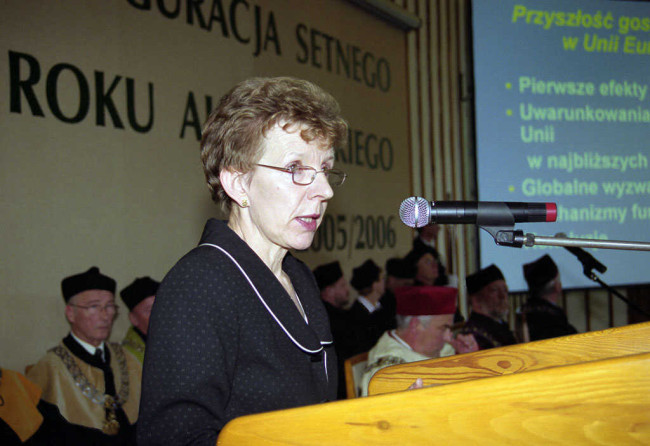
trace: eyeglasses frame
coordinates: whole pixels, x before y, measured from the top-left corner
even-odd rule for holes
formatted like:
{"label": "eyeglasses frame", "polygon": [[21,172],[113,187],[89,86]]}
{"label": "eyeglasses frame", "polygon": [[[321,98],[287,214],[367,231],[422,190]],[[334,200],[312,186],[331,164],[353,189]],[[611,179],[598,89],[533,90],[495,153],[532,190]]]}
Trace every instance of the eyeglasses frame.
{"label": "eyeglasses frame", "polygon": [[88,311],[91,312],[91,308],[96,307],[99,309],[97,314],[100,314],[101,312],[105,312],[110,315],[108,308],[113,307],[114,309],[114,313],[112,314],[118,314],[119,312],[119,308],[116,304],[98,305],[80,305],[72,303],[67,304],[74,307],[77,307]]}
{"label": "eyeglasses frame", "polygon": [[305,170],[309,170],[314,172],[311,181],[308,183],[300,183],[295,180],[294,174],[296,171],[289,168],[286,168],[256,163],[256,166],[268,168],[279,171],[292,174],[292,182],[297,185],[304,186],[312,185],[316,178],[317,174],[322,173],[333,172],[342,175],[342,179],[340,184],[336,185],[332,187],[338,187],[344,184],[347,177],[346,173],[338,169],[325,169],[318,171],[314,168],[309,166],[298,166],[298,169]]}

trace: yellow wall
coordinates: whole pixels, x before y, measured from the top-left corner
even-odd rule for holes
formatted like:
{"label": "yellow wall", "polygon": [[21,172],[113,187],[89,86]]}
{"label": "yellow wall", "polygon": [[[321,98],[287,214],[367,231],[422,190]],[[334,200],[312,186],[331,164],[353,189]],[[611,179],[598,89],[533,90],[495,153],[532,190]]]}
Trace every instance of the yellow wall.
{"label": "yellow wall", "polygon": [[[381,265],[389,257],[408,252],[412,232],[399,221],[398,207],[411,191],[408,145],[408,122],[405,32],[343,0],[214,0],[195,6],[189,1],[124,0],[117,2],[10,0],[2,2],[0,36],[0,148],[2,230],[0,236],[3,257],[0,272],[0,364],[18,370],[37,359],[67,333],[60,290],[60,279],[95,265],[118,281],[118,290],[144,274],[160,280],[177,259],[196,244],[206,218],[220,215],[208,194],[200,164],[197,133],[212,105],[235,83],[250,76],[290,75],[315,81],[338,99],[352,130],[351,148],[339,153],[338,167],[348,172],[349,179],[331,202],[317,249],[297,254],[312,267],[338,258],[349,278],[352,268],[371,256]],[[124,307],[111,338],[120,341],[128,325]]]}
{"label": "yellow wall", "polygon": [[[121,0],[117,2],[6,0],[0,6],[0,195],[2,260],[0,270],[0,365],[18,370],[37,359],[67,333],[60,290],[61,278],[96,265],[117,280],[119,290],[138,276],[149,275],[160,280],[177,259],[196,244],[206,218],[220,215],[205,187],[198,155],[198,130],[218,98],[236,82],[254,75],[290,75],[313,80],[337,97],[352,130],[351,148],[339,153],[338,166],[351,175],[332,201],[314,248],[298,255],[312,266],[338,259],[349,279],[353,268],[370,257],[382,265],[387,258],[407,254],[413,232],[400,223],[397,213],[401,200],[414,194],[437,200],[475,200],[469,16],[470,0],[385,0],[422,21],[420,29],[409,31],[396,27],[353,5],[365,0],[209,0],[196,9],[188,0]],[[438,244],[449,269],[460,278],[461,310],[466,311],[464,276],[476,269],[476,227],[472,225],[445,225]],[[591,329],[608,327],[607,298],[596,292],[591,303]],[[581,331],[586,329],[583,300],[571,293],[566,305],[572,323]],[[356,68],[337,64],[337,46],[357,57]],[[119,341],[129,324],[123,308],[111,338]],[[625,306],[614,299],[614,325],[626,324]]]}

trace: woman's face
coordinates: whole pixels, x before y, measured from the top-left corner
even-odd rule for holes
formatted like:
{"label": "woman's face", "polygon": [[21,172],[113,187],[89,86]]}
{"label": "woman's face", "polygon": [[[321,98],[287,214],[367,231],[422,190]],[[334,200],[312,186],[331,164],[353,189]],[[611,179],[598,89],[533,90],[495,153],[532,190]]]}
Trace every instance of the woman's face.
{"label": "woman's face", "polygon": [[[309,247],[320,224],[326,209],[328,200],[332,198],[333,191],[324,174],[319,173],[311,185],[297,185],[292,182],[292,174],[263,167],[255,166],[249,177],[248,191],[249,211],[251,222],[258,231],[261,243],[288,249],[305,249]],[[263,154],[257,163],[277,167],[288,168],[293,165],[311,167],[319,171],[325,168],[333,168],[334,152],[329,148],[323,148],[322,141],[305,142],[297,131],[288,133],[276,125],[267,134],[263,141]]]}
{"label": "woman's face", "polygon": [[438,278],[439,274],[439,266],[437,261],[434,256],[430,253],[426,253],[419,259],[416,265],[417,267],[417,276],[419,280],[425,283],[432,285],[434,281]]}

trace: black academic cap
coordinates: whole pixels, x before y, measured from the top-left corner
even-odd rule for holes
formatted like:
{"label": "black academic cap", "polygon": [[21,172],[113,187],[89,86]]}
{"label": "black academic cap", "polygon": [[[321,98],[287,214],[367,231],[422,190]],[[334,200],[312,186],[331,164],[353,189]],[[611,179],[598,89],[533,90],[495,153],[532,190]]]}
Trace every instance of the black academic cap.
{"label": "black academic cap", "polygon": [[340,279],[343,275],[340,265],[338,261],[335,261],[330,263],[318,266],[313,272],[317,282],[319,289],[322,290],[331,285]]}
{"label": "black academic cap", "polygon": [[100,273],[99,268],[94,266],[85,272],[67,277],[62,280],[61,286],[63,297],[66,303],[75,295],[87,290],[105,290],[115,294],[116,284],[115,280]]}
{"label": "black academic cap", "polygon": [[379,279],[381,270],[371,259],[367,259],[361,266],[353,269],[353,274],[350,283],[358,292],[370,286]]}
{"label": "black academic cap", "polygon": [[131,310],[143,300],[151,296],[155,295],[160,283],[147,276],[145,277],[137,278],[120,292],[120,296],[127,307]]}
{"label": "black academic cap", "polygon": [[505,280],[505,279],[500,269],[496,265],[492,264],[487,267],[476,272],[466,277],[466,285],[468,294],[473,294],[479,291],[487,285],[497,280]]}

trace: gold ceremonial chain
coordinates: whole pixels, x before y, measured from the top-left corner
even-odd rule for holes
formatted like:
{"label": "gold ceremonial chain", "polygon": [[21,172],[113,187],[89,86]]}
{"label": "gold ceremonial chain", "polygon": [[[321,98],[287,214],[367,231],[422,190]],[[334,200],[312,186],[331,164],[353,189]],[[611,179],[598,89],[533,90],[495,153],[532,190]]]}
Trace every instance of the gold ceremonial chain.
{"label": "gold ceremonial chain", "polygon": [[104,422],[102,430],[105,433],[109,435],[117,435],[119,431],[120,427],[119,423],[117,420],[116,412],[120,405],[113,397],[109,395],[105,395],[104,407],[106,410],[106,419]]}
{"label": "gold ceremonial chain", "polygon": [[120,375],[120,389],[116,397],[100,392],[87,378],[83,373],[67,349],[59,345],[50,350],[61,359],[72,376],[76,385],[86,397],[95,403],[103,406],[106,410],[106,419],[103,426],[103,432],[113,436],[119,432],[119,423],[116,417],[116,412],[119,407],[127,401],[129,394],[129,387],[128,370],[123,350],[119,344],[114,343],[110,343],[111,352],[114,353],[119,367]]}
{"label": "gold ceremonial chain", "polygon": [[[468,328],[472,331],[468,331],[468,333],[475,333],[483,337],[492,343],[494,347],[500,347],[503,345],[490,333],[489,333],[481,328],[474,326],[469,326]],[[461,333],[464,334],[468,334],[466,333]]]}

